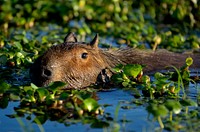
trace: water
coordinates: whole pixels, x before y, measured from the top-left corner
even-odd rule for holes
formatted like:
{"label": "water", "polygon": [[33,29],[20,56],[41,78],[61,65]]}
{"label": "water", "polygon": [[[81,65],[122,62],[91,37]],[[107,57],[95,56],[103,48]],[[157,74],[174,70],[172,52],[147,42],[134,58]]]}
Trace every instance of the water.
{"label": "water", "polygon": [[[144,106],[137,106],[139,107],[134,107],[130,109],[122,109],[120,108],[119,112],[117,114],[117,120],[121,120],[125,119],[129,121],[125,123],[119,122],[121,126],[121,129],[128,131],[139,131],[146,130],[151,128],[153,130],[154,126],[155,128],[155,123],[153,123],[147,120],[148,113],[147,112],[144,108]],[[7,108],[5,109],[0,109],[0,127],[2,132],[19,132],[24,130],[27,131],[41,131],[38,125],[24,118],[17,118],[19,119],[14,118],[10,118],[6,116],[14,113],[14,109],[13,108],[18,106],[20,102],[10,102]],[[106,104],[104,103],[111,105],[111,106],[105,108],[105,112],[110,113],[112,117],[116,118],[115,117],[115,114],[114,114],[119,104],[119,102],[126,101],[131,101],[134,97],[129,93],[119,89],[107,92],[98,92],[98,95],[100,99],[98,102],[100,103],[98,104]],[[48,120],[42,126],[42,128],[46,131],[50,132],[59,131],[77,131],[94,132],[92,131],[98,132],[103,131],[102,129],[98,129],[90,128],[90,124],[85,124],[79,123],[73,124],[69,126],[66,126],[62,123],[57,122]],[[24,129],[23,127],[24,124]]]}
{"label": "water", "polygon": [[[137,105],[129,102],[136,99],[131,95],[131,91],[128,91],[120,89],[112,89],[114,90],[107,91],[103,91],[96,93],[99,98],[98,103],[103,105],[108,103],[109,107],[105,107],[105,113],[109,113],[110,115],[120,125],[120,130],[123,131],[155,131],[156,128],[159,128],[159,124],[155,120],[154,121],[152,116],[151,115],[149,120],[148,117],[148,112],[147,114],[145,103],[144,105],[136,106]],[[37,124],[32,122],[35,116],[34,115],[30,115],[32,120],[27,120],[26,117],[18,118],[10,118],[5,115],[10,115],[15,113],[14,108],[19,106],[19,102],[16,102],[10,101],[8,106],[4,109],[0,109],[0,131],[3,132],[11,132],[32,131],[36,132],[41,131],[46,131],[50,132],[61,131],[59,132],[66,131],[74,131],[93,132],[110,131],[114,125],[114,121],[109,122],[111,123],[109,128],[92,128],[91,129],[90,124],[83,124],[81,121],[76,123],[71,123],[70,126],[66,126],[64,123],[60,123],[56,121],[52,121],[48,120],[41,126],[37,125]],[[185,87],[185,91],[188,97],[195,100],[198,92],[199,86],[193,83],[190,83],[188,87]],[[127,106],[131,108],[129,109],[124,109],[120,106]],[[115,112],[119,106],[120,107],[119,112]],[[179,94],[182,95],[182,93]],[[125,121],[127,122],[122,122]]]}

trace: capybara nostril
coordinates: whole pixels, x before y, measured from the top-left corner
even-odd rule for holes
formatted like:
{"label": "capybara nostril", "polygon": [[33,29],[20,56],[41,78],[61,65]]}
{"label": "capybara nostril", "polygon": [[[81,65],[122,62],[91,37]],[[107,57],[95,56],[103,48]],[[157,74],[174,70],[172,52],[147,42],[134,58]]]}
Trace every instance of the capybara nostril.
{"label": "capybara nostril", "polygon": [[47,69],[43,69],[43,71],[42,76],[49,79],[50,77],[51,79],[52,73],[51,71]]}

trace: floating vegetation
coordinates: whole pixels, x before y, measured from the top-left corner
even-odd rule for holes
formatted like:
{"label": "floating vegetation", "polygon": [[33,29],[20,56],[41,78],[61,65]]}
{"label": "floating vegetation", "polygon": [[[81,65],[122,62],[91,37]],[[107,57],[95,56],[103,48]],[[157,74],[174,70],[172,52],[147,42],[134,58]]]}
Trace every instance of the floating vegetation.
{"label": "floating vegetation", "polygon": [[[76,32],[78,39],[82,41],[86,41],[96,33],[100,33],[100,46],[105,47],[130,47],[142,49],[150,49],[154,50],[164,48],[171,51],[178,52],[190,51],[194,53],[199,53],[200,37],[199,39],[200,15],[199,1],[195,0],[183,1],[185,0],[145,1],[130,1],[116,0],[110,1],[102,0],[93,2],[84,0],[62,1],[32,1],[9,0],[5,1],[1,1],[0,8],[0,95],[0,110],[5,111],[8,109],[7,120],[12,120],[9,118],[15,118],[24,131],[29,131],[24,124],[24,119],[38,125],[40,131],[45,131],[45,126],[41,126],[49,121],[55,121],[66,126],[67,129],[74,124],[81,124],[84,130],[84,124],[89,124],[91,128],[101,128],[110,131],[125,131],[127,125],[131,122],[134,124],[140,123],[133,119],[129,120],[124,117],[120,116],[120,110],[129,115],[134,109],[139,108],[149,114],[145,119],[156,125],[151,130],[163,129],[171,131],[198,131],[200,122],[199,115],[200,94],[199,89],[199,78],[197,70],[192,75],[189,69],[193,62],[191,58],[187,58],[183,67],[179,69],[171,65],[173,71],[167,72],[157,72],[152,75],[147,75],[143,73],[143,66],[135,64],[123,65],[119,65],[112,70],[116,73],[112,77],[112,82],[116,91],[120,90],[124,91],[121,96],[125,96],[128,92],[130,100],[121,101],[119,96],[109,95],[109,100],[117,101],[117,105],[115,111],[107,110],[111,107],[115,107],[115,103],[109,104],[108,102],[98,103],[102,100],[98,96],[102,93],[112,94],[113,86],[106,89],[96,89],[92,86],[82,90],[63,90],[67,84],[60,82],[54,82],[48,86],[44,87],[38,87],[30,82],[29,73],[30,65],[43,53],[50,47],[63,42],[64,38],[69,31]],[[194,90],[194,95],[190,94],[192,87]],[[142,130],[138,128],[130,128],[130,130]],[[144,127],[147,128],[148,123],[144,123]],[[9,105],[13,103],[17,106],[11,106]],[[13,112],[8,110],[11,107]],[[10,131],[8,127],[5,131]],[[6,124],[5,127],[11,126]],[[4,123],[1,119],[0,123]],[[37,128],[33,128],[32,132]]]}

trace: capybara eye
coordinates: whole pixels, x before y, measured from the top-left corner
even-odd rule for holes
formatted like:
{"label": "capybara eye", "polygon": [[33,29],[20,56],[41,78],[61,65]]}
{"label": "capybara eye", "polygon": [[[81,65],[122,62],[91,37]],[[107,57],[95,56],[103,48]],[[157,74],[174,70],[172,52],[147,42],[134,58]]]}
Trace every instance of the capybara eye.
{"label": "capybara eye", "polygon": [[88,57],[88,53],[82,53],[81,58],[86,59]]}

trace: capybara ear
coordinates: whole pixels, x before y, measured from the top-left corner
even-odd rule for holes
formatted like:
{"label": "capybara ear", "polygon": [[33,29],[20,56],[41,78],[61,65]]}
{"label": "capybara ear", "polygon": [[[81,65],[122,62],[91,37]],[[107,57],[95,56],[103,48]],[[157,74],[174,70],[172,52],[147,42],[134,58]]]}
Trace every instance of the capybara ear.
{"label": "capybara ear", "polygon": [[64,42],[77,42],[77,39],[74,33],[73,32],[69,32],[71,33],[68,33],[66,37],[64,38]]}
{"label": "capybara ear", "polygon": [[94,38],[90,43],[91,47],[95,48],[96,50],[98,48],[99,38],[97,33]]}

